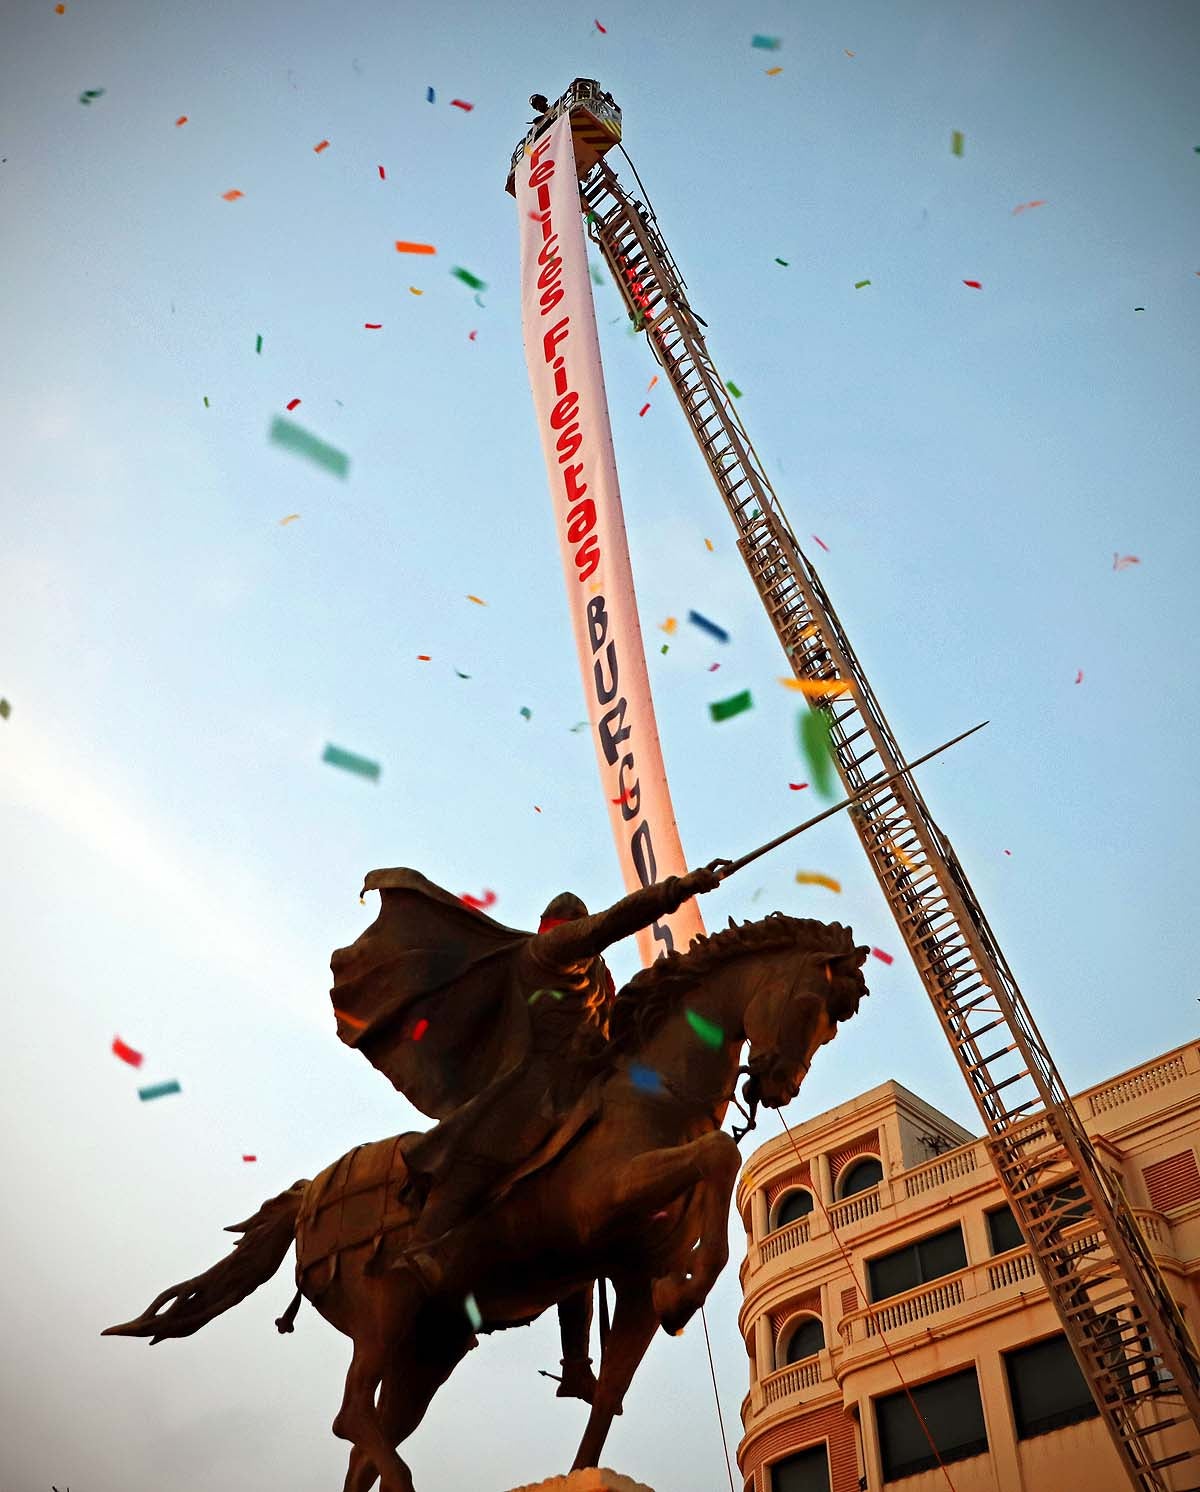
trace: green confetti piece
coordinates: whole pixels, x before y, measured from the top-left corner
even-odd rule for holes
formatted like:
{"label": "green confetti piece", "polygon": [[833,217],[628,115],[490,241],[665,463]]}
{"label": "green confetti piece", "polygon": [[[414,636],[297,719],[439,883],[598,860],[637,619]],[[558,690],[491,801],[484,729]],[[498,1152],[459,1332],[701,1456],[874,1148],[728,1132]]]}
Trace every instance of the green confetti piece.
{"label": "green confetti piece", "polygon": [[727,381],[725,387],[734,398],[741,398],[742,392],[733,381]]}
{"label": "green confetti piece", "polygon": [[721,722],[749,710],[753,707],[752,695],[748,689],[725,700],[714,702],[709,704],[710,716],[714,722]]}
{"label": "green confetti piece", "polygon": [[663,644],[660,649],[660,653],[664,655],[669,651],[669,645]]}
{"label": "green confetti piece", "polygon": [[454,670],[457,676],[457,677],[463,680],[469,680],[471,676],[461,672],[456,669]]}
{"label": "green confetti piece", "polygon": [[752,47],[767,50],[778,50],[782,44],[781,38],[759,35],[752,36]]}
{"label": "green confetti piece", "polygon": [[339,477],[345,479],[349,468],[349,457],[332,446],[322,441],[295,423],[280,416],[275,416],[268,435],[272,442],[299,455]]}
{"label": "green confetti piece", "polygon": [[528,707],[521,707],[520,712],[521,716],[528,721],[531,719],[532,713],[531,709]]}
{"label": "green confetti piece", "polygon": [[262,334],[258,334],[256,338],[256,353],[261,354],[263,342]]}
{"label": "green confetti piece", "polygon": [[596,215],[590,209],[586,214],[585,222],[589,226],[594,225],[597,221]]}
{"label": "green confetti piece", "polygon": [[80,95],[79,102],[86,106],[90,106],[93,100],[102,97],[106,91],[103,88],[97,89],[86,90]]}
{"label": "green confetti piece", "polygon": [[690,1027],[703,1042],[710,1047],[716,1048],[722,1045],[724,1041],[724,1031],[719,1025],[706,1019],[691,1009],[685,1009],[685,1016]]}
{"label": "green confetti piece", "polygon": [[475,291],[482,291],[487,289],[488,284],[462,267],[454,267],[451,271],[452,275]]}
{"label": "green confetti piece", "polygon": [[592,281],[597,285],[602,286],[604,282],[602,274],[594,264],[589,263],[589,270]]}
{"label": "green confetti piece", "polygon": [[478,1331],[482,1326],[482,1318],[473,1294],[468,1294],[464,1301],[464,1308],[473,1330]]}
{"label": "green confetti piece", "polygon": [[784,267],[789,267],[789,261],[784,260],[780,258],[776,257],[774,262]]}
{"label": "green confetti piece", "polygon": [[577,733],[587,728],[589,723],[586,720],[578,723],[570,728],[570,733]]}
{"label": "green confetti piece", "polygon": [[381,768],[379,764],[331,744],[327,744],[321,760],[375,781],[379,779]]}
{"label": "green confetti piece", "polygon": [[955,129],[952,133],[952,141],[951,145],[952,153],[958,157],[962,157],[964,145],[964,133]]}
{"label": "green confetti piece", "polygon": [[9,701],[5,698],[0,698],[0,718],[9,719],[11,712],[11,707]]}
{"label": "green confetti piece", "polygon": [[181,1086],[175,1079],[157,1084],[138,1088],[138,1096],[141,1101],[148,1101],[181,1092]]}
{"label": "green confetti piece", "polygon": [[808,762],[812,781],[818,794],[825,797],[832,796],[833,774],[831,751],[831,723],[829,715],[823,710],[807,710],[800,713],[799,724],[800,744]]}
{"label": "green confetti piece", "polygon": [[854,288],[857,290],[871,285],[871,280],[867,279],[855,283]]}
{"label": "green confetti piece", "polygon": [[537,989],[526,1003],[532,1006],[541,995],[550,995],[555,999],[560,1001],[563,997],[563,992],[551,989]]}
{"label": "green confetti piece", "polygon": [[207,396],[203,396],[203,402],[206,409],[210,407],[209,400]]}

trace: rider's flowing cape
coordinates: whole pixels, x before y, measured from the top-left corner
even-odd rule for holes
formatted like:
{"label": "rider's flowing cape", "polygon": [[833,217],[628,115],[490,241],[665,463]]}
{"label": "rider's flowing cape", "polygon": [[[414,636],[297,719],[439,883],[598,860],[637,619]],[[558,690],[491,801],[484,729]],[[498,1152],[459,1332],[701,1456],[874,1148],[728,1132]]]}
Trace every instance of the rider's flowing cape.
{"label": "rider's flowing cape", "polygon": [[363,1053],[419,1111],[436,1120],[453,1113],[521,1062],[530,1050],[531,1032],[526,989],[516,970],[517,956],[535,934],[504,927],[410,868],[370,871],[362,888],[382,893],[378,919],[351,945],[334,951],[331,960],[334,982],[331,994],[341,1041]]}

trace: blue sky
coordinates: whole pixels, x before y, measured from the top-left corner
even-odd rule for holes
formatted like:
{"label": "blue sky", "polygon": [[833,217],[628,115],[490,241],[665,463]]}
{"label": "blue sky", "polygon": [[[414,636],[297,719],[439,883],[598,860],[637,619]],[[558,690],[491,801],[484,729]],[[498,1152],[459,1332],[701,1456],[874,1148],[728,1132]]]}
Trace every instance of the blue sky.
{"label": "blue sky", "polygon": [[[985,717],[990,727],[921,775],[930,808],[955,845],[1069,1086],[1077,1089],[1194,1036],[1194,645],[1200,229],[1198,26],[1192,5],[757,4],[610,4],[539,9],[503,4],[131,3],[8,6],[0,23],[0,200],[3,206],[0,559],[1,906],[10,1013],[3,1121],[7,1252],[0,1481],[99,1492],[337,1486],[345,1452],[329,1433],[348,1350],[310,1311],[286,1340],[270,1326],[291,1289],[286,1274],[200,1336],[156,1351],[96,1335],[226,1249],[221,1227],[352,1146],[415,1122],[384,1080],[334,1039],[327,960],[375,915],[356,901],[365,870],[407,863],[459,893],[495,889],[500,919],[523,926],[564,886],[600,907],[622,893],[582,715],[584,710],[520,339],[515,208],[502,186],[532,90],[555,95],[576,75],[597,76],[625,110],[625,138],[751,433],[906,751],[913,755]],[[622,487],[664,753],[688,859],[737,855],[811,812],[779,653],[686,428],[606,286],[595,293]],[[406,1450],[420,1486],[514,1485],[569,1465],[584,1415],[535,1375],[559,1357],[548,1323],[487,1342],[457,1373]],[[966,1092],[911,967],[870,963],[872,999],[820,1059],[791,1113],[797,1121],[892,1076],[975,1128]],[[725,1486],[701,1332],[655,1343],[604,1459],[664,1492]],[[702,904],[709,925],[779,909],[850,922],[861,940],[900,952],[851,826],[839,818],[740,875]],[[747,1382],[731,1267],[708,1312],[730,1438]],[[297,421],[351,456],[345,483],[268,444],[267,428],[293,397]],[[694,607],[731,631],[726,647],[683,625],[663,658],[656,623]],[[327,740],[382,762],[378,785],[321,763]],[[706,705],[746,687],[756,709],[713,726]],[[140,1075],[108,1054],[114,1033],[148,1054]],[[182,1094],[141,1106],[137,1083],[175,1077]],[[794,884],[799,868],[836,876],[842,895]],[[480,303],[449,271],[458,264],[488,282]],[[435,258],[397,256],[396,238],[435,243]],[[778,53],[751,49],[753,32],[782,37]]]}

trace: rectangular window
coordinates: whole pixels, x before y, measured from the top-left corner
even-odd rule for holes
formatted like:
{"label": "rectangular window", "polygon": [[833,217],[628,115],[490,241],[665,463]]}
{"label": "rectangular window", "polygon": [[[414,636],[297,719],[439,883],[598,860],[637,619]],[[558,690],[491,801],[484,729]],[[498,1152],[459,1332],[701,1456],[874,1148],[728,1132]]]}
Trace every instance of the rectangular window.
{"label": "rectangular window", "polygon": [[1024,1241],[1017,1223],[1010,1207],[1006,1204],[986,1214],[991,1250],[993,1256],[1024,1245]]}
{"label": "rectangular window", "polygon": [[967,1262],[961,1227],[957,1225],[917,1241],[903,1248],[868,1261],[868,1274],[873,1302],[881,1301],[966,1267]]}
{"label": "rectangular window", "polygon": [[822,1443],[785,1458],[770,1467],[770,1492],[830,1492],[829,1470],[826,1446]]}
{"label": "rectangular window", "polygon": [[[985,1453],[988,1447],[981,1402],[974,1367],[909,1389],[926,1429],[922,1427],[904,1390],[875,1399],[875,1410],[885,1482],[895,1480],[937,1467],[939,1458],[946,1463]],[[937,1448],[936,1456],[930,1444],[930,1436]]]}
{"label": "rectangular window", "polygon": [[1027,1439],[1094,1417],[1099,1413],[1065,1337],[1061,1334],[1004,1354],[1010,1394],[1018,1438]]}

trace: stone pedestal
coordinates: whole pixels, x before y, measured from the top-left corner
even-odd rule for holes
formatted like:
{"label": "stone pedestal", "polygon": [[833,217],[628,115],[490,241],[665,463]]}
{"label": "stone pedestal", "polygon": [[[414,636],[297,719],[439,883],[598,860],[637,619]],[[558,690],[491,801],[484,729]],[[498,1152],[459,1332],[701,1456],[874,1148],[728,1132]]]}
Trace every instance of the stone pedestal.
{"label": "stone pedestal", "polygon": [[654,1492],[648,1486],[604,1468],[593,1468],[575,1472],[511,1490],[513,1492]]}

